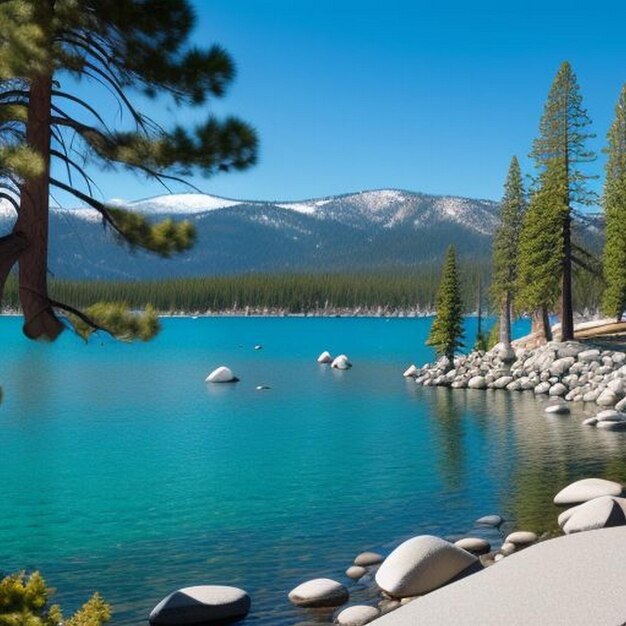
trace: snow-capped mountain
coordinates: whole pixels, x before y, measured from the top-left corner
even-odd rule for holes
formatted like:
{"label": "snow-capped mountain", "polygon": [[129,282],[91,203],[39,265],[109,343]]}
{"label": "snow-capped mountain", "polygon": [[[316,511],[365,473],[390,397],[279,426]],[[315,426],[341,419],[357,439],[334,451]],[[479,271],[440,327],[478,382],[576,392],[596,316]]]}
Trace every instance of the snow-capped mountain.
{"label": "snow-capped mountain", "polygon": [[[89,208],[51,209],[50,269],[56,276],[70,278],[151,278],[180,275],[186,276],[263,271],[341,271],[413,265],[438,261],[449,244],[454,243],[462,256],[483,259],[490,255],[490,239],[495,227],[498,205],[493,201],[431,195],[391,189],[384,189],[299,201],[255,201],[228,199],[199,193],[166,195],[132,202],[116,199],[109,203],[160,218],[192,219],[198,231],[198,241],[193,249],[173,259],[160,259],[142,251],[131,252],[117,244],[109,230],[102,228],[100,214]],[[0,202],[0,236],[10,228],[14,215],[12,207]]]}

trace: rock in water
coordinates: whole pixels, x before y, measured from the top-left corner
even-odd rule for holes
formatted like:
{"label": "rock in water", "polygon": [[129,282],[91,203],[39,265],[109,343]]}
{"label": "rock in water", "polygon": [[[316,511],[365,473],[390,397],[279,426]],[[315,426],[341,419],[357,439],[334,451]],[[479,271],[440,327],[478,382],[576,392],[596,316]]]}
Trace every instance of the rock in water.
{"label": "rock in water", "polygon": [[324,364],[331,363],[333,359],[332,358],[331,354],[327,351],[323,351],[319,356],[317,359],[317,363]]}
{"label": "rock in water", "polygon": [[620,496],[622,493],[622,484],[613,481],[597,478],[587,478],[575,482],[562,489],[554,498],[554,503],[558,505],[578,504],[598,497],[607,495],[612,496]]}
{"label": "rock in water", "polygon": [[482,538],[468,537],[456,541],[454,545],[467,551],[473,554],[481,555],[488,553],[491,549],[489,542]]}
{"label": "rock in water", "polygon": [[416,366],[412,364],[407,369],[403,374],[404,377],[415,377],[415,376],[418,371],[417,367]]}
{"label": "rock in water", "polygon": [[544,409],[545,413],[550,414],[569,414],[570,410],[567,404],[563,403],[559,403],[557,404],[553,404],[548,406]]}
{"label": "rock in water", "polygon": [[442,586],[465,570],[478,563],[477,558],[468,552],[438,537],[425,535],[409,539],[396,548],[384,561],[375,576],[376,582],[382,590],[394,597],[409,597],[423,594]]}
{"label": "rock in water", "polygon": [[225,366],[220,366],[211,372],[207,378],[205,382],[217,383],[227,383],[240,381],[233,373],[231,369]]}
{"label": "rock in water", "polygon": [[347,356],[343,354],[341,354],[332,361],[331,366],[333,368],[344,370],[349,369],[352,365]]}
{"label": "rock in water", "polygon": [[536,541],[537,541],[537,536],[534,532],[528,531],[517,531],[508,535],[505,540],[505,543],[512,543],[516,546],[520,546],[527,545]]}
{"label": "rock in water", "polygon": [[355,605],[341,611],[337,617],[337,623],[342,626],[364,626],[380,615],[380,611],[375,607],[363,605]]}
{"label": "rock in water", "polygon": [[367,572],[366,568],[358,565],[353,565],[346,570],[345,575],[352,579],[357,580],[364,576]]}
{"label": "rock in water", "polygon": [[477,519],[475,523],[478,525],[481,525],[497,527],[503,523],[504,519],[500,515],[495,514],[491,515],[487,515]]}
{"label": "rock in water", "polygon": [[188,626],[202,624],[210,624],[244,617],[249,612],[251,603],[249,596],[245,591],[234,587],[210,585],[212,586],[196,586],[179,589],[165,598],[150,612],[149,621],[155,626]]}
{"label": "rock in water", "polygon": [[384,558],[381,554],[367,551],[359,554],[354,560],[354,564],[360,566],[370,566],[379,564],[383,562]]}
{"label": "rock in water", "polygon": [[348,601],[349,595],[348,591],[345,586],[338,582],[327,578],[318,578],[303,583],[295,588],[290,592],[288,597],[292,603],[298,606],[314,608],[329,607],[338,606]]}
{"label": "rock in water", "polygon": [[[626,525],[626,499],[620,497],[602,496],[591,500],[565,512],[569,514],[567,518],[562,525],[563,530],[566,534],[603,528]],[[560,516],[559,523],[563,520]]]}

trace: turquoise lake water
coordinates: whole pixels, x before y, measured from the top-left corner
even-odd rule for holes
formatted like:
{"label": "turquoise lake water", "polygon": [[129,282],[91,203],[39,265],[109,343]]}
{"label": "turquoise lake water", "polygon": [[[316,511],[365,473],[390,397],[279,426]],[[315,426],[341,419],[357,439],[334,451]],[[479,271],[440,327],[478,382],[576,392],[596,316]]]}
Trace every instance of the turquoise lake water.
{"label": "turquoise lake water", "polygon": [[[453,538],[472,531],[472,521],[483,514],[500,513],[509,520],[503,532],[517,526],[542,532],[553,528],[557,511],[550,504],[553,493],[571,479],[596,474],[626,481],[626,435],[580,427],[584,411],[578,408],[571,417],[545,417],[544,402],[529,394],[420,388],[401,374],[411,362],[421,365],[432,357],[423,344],[431,320],[405,319],[200,318],[163,320],[163,333],[150,344],[127,344],[96,338],[87,345],[68,332],[54,345],[38,345],[23,339],[18,318],[0,318],[0,385],[5,393],[0,409],[0,572],[39,568],[69,611],[98,589],[114,607],[113,625],[145,624],[149,611],[164,596],[178,587],[200,584],[232,584],[250,591],[254,607],[243,624],[282,626],[314,621],[320,616],[290,606],[287,591],[310,577],[329,576],[349,584],[354,600],[368,599],[366,587],[348,581],[343,573],[357,553],[368,548],[388,552],[401,540],[416,534],[431,533]],[[323,349],[350,355],[355,367],[343,373],[315,363]],[[236,385],[206,385],[205,376],[221,363],[230,365],[242,380]],[[502,539],[496,532],[488,537],[496,544]],[[255,391],[260,383],[272,387],[267,391]],[[467,321],[470,336],[476,321]]]}

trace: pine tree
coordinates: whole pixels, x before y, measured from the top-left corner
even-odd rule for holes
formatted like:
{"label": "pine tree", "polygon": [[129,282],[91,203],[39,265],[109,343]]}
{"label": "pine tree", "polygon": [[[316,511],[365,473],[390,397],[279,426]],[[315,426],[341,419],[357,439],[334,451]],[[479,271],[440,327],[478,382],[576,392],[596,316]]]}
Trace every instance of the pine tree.
{"label": "pine tree", "polygon": [[[576,76],[568,62],[564,62],[558,70],[547,99],[540,124],[540,135],[534,142],[531,154],[539,173],[537,193],[542,192],[541,204],[560,208],[558,222],[552,223],[544,222],[545,226],[555,230],[562,242],[554,251],[560,255],[560,299],[561,337],[563,341],[573,339],[572,264],[576,259],[575,248],[571,239],[573,205],[588,205],[595,202],[595,196],[587,189],[586,182],[591,177],[582,172],[581,165],[595,160],[595,154],[586,147],[587,140],[595,136],[586,130],[592,122],[582,106],[582,98]],[[544,300],[551,300],[551,293],[546,292]]]}
{"label": "pine tree", "polygon": [[499,340],[510,352],[511,342],[511,312],[517,280],[519,245],[520,237],[525,209],[525,195],[521,171],[517,157],[513,155],[505,184],[498,226],[494,235],[492,264],[493,272],[491,292],[500,312],[498,325],[500,333]]}
{"label": "pine tree", "polygon": [[568,212],[568,207],[564,204],[565,196],[563,191],[564,179],[561,173],[551,168],[541,174],[540,186],[532,196],[524,216],[519,244],[516,304],[520,309],[534,312],[533,329],[541,328],[546,340],[551,340],[547,314],[557,303],[561,287],[561,273],[563,265],[563,239],[561,229],[555,226],[563,223],[563,214]]}
{"label": "pine tree", "polygon": [[[196,170],[208,176],[220,171],[245,169],[256,161],[257,137],[252,127],[235,118],[218,119],[212,116],[192,129],[179,126],[166,130],[142,113],[131,101],[131,91],[143,93],[148,98],[167,98],[177,106],[202,106],[209,98],[222,96],[235,74],[233,62],[219,45],[203,49],[190,46],[189,39],[195,16],[187,0],[9,0],[0,4],[0,197],[12,204],[18,214],[12,233],[0,239],[0,292],[13,265],[19,264],[19,295],[25,319],[24,332],[29,338],[55,339],[64,327],[54,310],[66,310],[97,329],[98,324],[69,305],[55,301],[48,295],[47,260],[49,199],[51,191],[61,190],[99,212],[103,221],[121,241],[166,257],[191,247],[196,234],[190,223],[167,221],[154,224],[145,217],[106,204],[95,197],[94,183],[85,167],[87,161],[103,168],[126,169],[164,183],[178,180]],[[78,81],[109,89],[130,124],[114,129],[104,103],[79,97],[74,89]]]}
{"label": "pine tree", "polygon": [[456,256],[454,246],[450,245],[447,252],[436,302],[436,315],[426,344],[433,347],[439,356],[445,356],[451,366],[455,350],[463,346],[463,334],[462,305],[458,272],[457,271]]}
{"label": "pine tree", "polygon": [[626,85],[623,86],[615,111],[615,119],[608,133],[607,162],[603,201],[606,222],[605,231],[605,244],[603,258],[603,267],[606,286],[602,301],[602,308],[604,313],[619,320],[626,309]]}

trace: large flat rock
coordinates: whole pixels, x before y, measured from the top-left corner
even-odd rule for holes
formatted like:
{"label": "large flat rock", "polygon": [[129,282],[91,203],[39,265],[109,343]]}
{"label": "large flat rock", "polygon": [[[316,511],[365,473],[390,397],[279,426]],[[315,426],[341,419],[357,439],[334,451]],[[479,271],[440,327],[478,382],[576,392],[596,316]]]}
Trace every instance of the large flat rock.
{"label": "large flat rock", "polygon": [[424,596],[399,609],[372,622],[377,626],[439,626],[446,624],[462,624],[466,626],[525,626],[530,624],[571,625],[583,625],[588,626],[625,623],[626,611],[623,589],[626,584],[626,527],[616,527],[579,533],[541,542],[502,560],[487,569]]}

